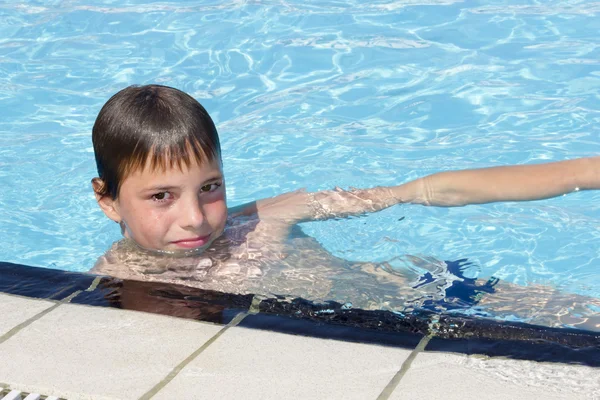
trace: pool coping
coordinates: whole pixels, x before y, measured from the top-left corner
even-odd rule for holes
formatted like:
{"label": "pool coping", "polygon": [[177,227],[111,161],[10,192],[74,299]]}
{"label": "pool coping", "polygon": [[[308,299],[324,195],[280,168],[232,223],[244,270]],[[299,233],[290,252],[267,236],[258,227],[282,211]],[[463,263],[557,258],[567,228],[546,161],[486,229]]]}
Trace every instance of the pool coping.
{"label": "pool coping", "polygon": [[[84,273],[49,269],[4,262],[0,262],[0,293],[54,301],[67,301],[72,304],[136,310],[215,323],[225,326],[241,313],[247,314],[239,324],[240,327],[350,342],[375,344],[413,350],[423,338],[428,337],[427,351],[446,352],[470,355],[475,354],[513,359],[600,367],[600,333],[568,328],[551,328],[515,322],[505,322],[453,314],[438,314],[425,310],[405,315],[392,312],[356,309],[336,302],[315,303],[304,299],[269,298],[247,294],[230,294],[156,282],[131,281]],[[152,307],[142,307],[146,299],[151,299]],[[125,301],[126,297],[144,301]],[[179,305],[185,301],[185,308]]]}

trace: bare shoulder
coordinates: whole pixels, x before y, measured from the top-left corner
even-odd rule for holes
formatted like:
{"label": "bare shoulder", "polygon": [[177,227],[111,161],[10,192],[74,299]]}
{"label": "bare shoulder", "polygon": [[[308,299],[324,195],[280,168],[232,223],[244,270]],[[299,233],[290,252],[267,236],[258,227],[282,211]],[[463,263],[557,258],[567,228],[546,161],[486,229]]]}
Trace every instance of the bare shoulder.
{"label": "bare shoulder", "polygon": [[130,267],[124,260],[123,254],[127,251],[122,240],[113,244],[110,249],[106,251],[103,255],[98,258],[94,266],[89,272],[93,274],[111,276],[123,279],[130,278],[131,274]]}
{"label": "bare shoulder", "polygon": [[233,208],[229,210],[231,217],[255,215],[262,221],[272,225],[292,224],[302,220],[310,219],[312,215],[312,211],[310,207],[310,194],[302,189],[272,197],[241,205]]}
{"label": "bare shoulder", "polygon": [[268,243],[271,245],[285,241],[289,235],[291,230],[294,225],[284,218],[279,218],[261,215],[259,212],[249,212],[245,213],[243,211],[235,213],[229,215],[227,225],[224,234],[225,240],[231,241],[230,246],[234,246],[235,243],[248,242],[247,241]]}
{"label": "bare shoulder", "polygon": [[109,254],[105,254],[98,258],[93,268],[89,272],[93,274],[102,275],[117,276],[118,271],[122,270],[115,261]]}

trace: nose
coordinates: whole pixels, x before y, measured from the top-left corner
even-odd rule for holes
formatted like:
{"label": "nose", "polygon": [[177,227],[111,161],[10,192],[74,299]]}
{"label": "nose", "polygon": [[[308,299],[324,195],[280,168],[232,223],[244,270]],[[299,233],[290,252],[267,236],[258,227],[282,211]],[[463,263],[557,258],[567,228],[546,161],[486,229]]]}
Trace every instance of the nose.
{"label": "nose", "polygon": [[186,200],[179,202],[182,206],[179,211],[180,215],[180,226],[185,229],[191,229],[195,230],[201,227],[204,223],[205,217],[202,205],[198,198],[194,196]]}

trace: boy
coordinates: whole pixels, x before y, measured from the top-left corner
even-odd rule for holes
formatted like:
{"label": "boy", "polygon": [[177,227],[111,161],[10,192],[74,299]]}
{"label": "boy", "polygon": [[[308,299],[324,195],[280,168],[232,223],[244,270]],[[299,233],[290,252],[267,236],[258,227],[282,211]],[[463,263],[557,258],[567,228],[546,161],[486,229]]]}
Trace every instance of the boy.
{"label": "boy", "polygon": [[[115,244],[97,263],[92,272],[130,279],[164,281],[229,292],[285,293],[317,300],[353,301],[355,306],[366,308],[421,306],[428,300],[444,300],[448,288],[464,278],[448,273],[445,262],[408,257],[399,261],[416,264],[431,271],[432,279],[412,287],[406,283],[417,278],[386,263],[379,265],[369,263],[357,264],[332,256],[313,239],[302,234],[297,226],[299,222],[343,217],[377,211],[399,203],[418,203],[426,205],[451,206],[506,200],[529,200],[554,196],[576,190],[599,188],[598,159],[584,159],[541,165],[439,173],[398,186],[346,191],[341,189],[312,193],[296,191],[227,210],[219,139],[214,123],[204,108],[190,96],[176,89],[157,85],[127,88],[114,95],[102,108],[95,123],[92,137],[99,176],[91,181],[99,205],[108,217],[119,224],[125,239]],[[472,283],[472,293],[495,292],[491,285]]]}

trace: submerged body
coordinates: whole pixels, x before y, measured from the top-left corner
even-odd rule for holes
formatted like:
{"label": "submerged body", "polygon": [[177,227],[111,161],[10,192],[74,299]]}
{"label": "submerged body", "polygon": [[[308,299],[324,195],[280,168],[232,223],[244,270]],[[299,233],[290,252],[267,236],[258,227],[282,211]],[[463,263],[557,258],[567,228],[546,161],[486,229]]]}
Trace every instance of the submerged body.
{"label": "submerged body", "polygon": [[210,247],[200,252],[187,252],[176,254],[147,250],[142,248],[130,239],[124,239],[115,243],[107,253],[100,258],[91,272],[127,279],[165,282],[230,293],[291,296],[318,301],[333,300],[343,302],[352,302],[356,307],[376,309],[389,307],[400,308],[403,304],[410,291],[415,299],[418,291],[410,288],[407,276],[384,272],[381,265],[366,263],[356,263],[333,256],[313,238],[304,234],[298,226],[293,226],[277,221],[261,220],[257,214],[250,215],[234,214],[228,218],[223,234],[213,241]]}
{"label": "submerged body", "polygon": [[[448,268],[453,264],[427,257],[408,256],[382,263],[357,263],[333,256],[313,238],[304,234],[299,226],[276,220],[261,220],[258,214],[247,215],[238,212],[230,214],[222,235],[213,242],[210,247],[199,253],[189,252],[176,255],[144,249],[128,238],[118,241],[99,260],[91,272],[123,279],[178,284],[201,289],[221,292],[270,296],[298,297],[317,302],[330,300],[342,303],[351,303],[354,308],[403,312],[424,308],[440,312],[456,311],[504,319],[516,317],[527,322],[545,326],[558,327],[567,325],[594,330],[600,329],[600,316],[590,307],[600,307],[600,300],[561,292],[550,287],[538,285],[524,287],[494,280],[477,280],[465,278],[460,272],[461,262],[455,263],[454,268]],[[424,275],[417,275],[416,269],[429,271]]]}

